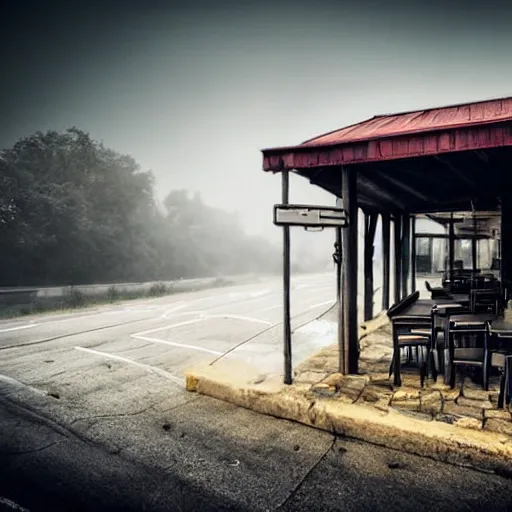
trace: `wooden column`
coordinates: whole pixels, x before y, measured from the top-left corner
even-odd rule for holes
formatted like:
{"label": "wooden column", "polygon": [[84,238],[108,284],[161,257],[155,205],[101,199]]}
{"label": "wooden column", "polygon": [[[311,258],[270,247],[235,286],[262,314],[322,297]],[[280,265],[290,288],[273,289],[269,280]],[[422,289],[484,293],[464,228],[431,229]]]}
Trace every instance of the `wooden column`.
{"label": "wooden column", "polygon": [[364,320],[366,321],[373,318],[373,302],[374,290],[373,267],[374,244],[376,229],[378,218],[377,214],[371,214],[365,213],[364,254]]}
{"label": "wooden column", "polygon": [[505,299],[508,300],[511,296],[512,274],[512,199],[508,197],[502,197],[501,214],[501,256],[500,271],[503,288],[505,292]]}
{"label": "wooden column", "polygon": [[449,274],[450,284],[453,280],[454,263],[455,255],[455,236],[454,223],[453,212],[450,217],[449,228],[449,255],[448,253],[449,259]]}
{"label": "wooden column", "polygon": [[[291,333],[290,290],[290,226],[283,226],[283,316],[284,326],[283,330],[284,346],[284,384],[292,384],[292,356]],[[282,204],[289,204],[289,171],[282,171]]]}
{"label": "wooden column", "polygon": [[411,218],[411,293],[416,293],[416,223],[416,219],[414,215]]}
{"label": "wooden column", "polygon": [[[340,259],[339,263],[336,266],[337,290],[338,320],[338,341],[339,359],[338,370],[342,373],[344,372],[346,357],[344,341],[344,310],[342,306],[343,302],[342,293],[343,295],[343,263],[342,240],[342,228],[336,228],[336,240],[335,247]],[[336,206],[343,207],[341,200],[338,204],[338,201]]]}
{"label": "wooden column", "polygon": [[382,254],[383,262],[382,267],[383,271],[382,302],[382,310],[385,311],[389,309],[390,293],[390,214],[381,214],[382,228]]}
{"label": "wooden column", "polygon": [[395,304],[401,301],[401,263],[402,262],[401,255],[401,221],[402,219],[400,215],[395,215],[394,222],[394,259],[395,263],[394,274],[394,300]]}
{"label": "wooden column", "polygon": [[473,231],[472,248],[471,246],[472,252],[472,261],[473,271],[476,271],[478,267],[477,241],[477,226],[478,228],[476,215],[474,213],[473,218]]}
{"label": "wooden column", "polygon": [[350,167],[342,167],[342,195],[344,208],[348,216],[348,226],[342,231],[343,247],[343,286],[342,295],[344,340],[345,356],[343,374],[357,374],[359,353],[358,340],[358,331],[357,286],[358,276],[357,272],[358,260],[358,215],[356,170]]}
{"label": "wooden column", "polygon": [[402,244],[401,248],[402,254],[401,281],[401,298],[405,298],[408,294],[408,283],[410,263],[410,216],[404,213],[402,220]]}

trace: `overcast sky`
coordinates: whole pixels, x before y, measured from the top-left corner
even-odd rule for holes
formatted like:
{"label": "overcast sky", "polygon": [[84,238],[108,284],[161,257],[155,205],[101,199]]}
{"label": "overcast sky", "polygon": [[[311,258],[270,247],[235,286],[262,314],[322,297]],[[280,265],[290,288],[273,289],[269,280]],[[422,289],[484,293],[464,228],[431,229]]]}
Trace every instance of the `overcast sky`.
{"label": "overcast sky", "polygon": [[[307,138],[378,114],[495,97],[512,95],[512,2],[451,1],[407,2],[351,2],[314,0],[310,2],[218,1],[154,2],[150,0],[94,3],[58,2],[6,1],[0,24],[1,79],[0,84],[0,147],[5,147],[37,130],[64,129],[74,124],[116,150],[131,154],[141,165],[155,172],[159,197],[176,188],[198,190],[209,204],[239,211],[247,228],[254,233],[279,234],[271,223],[271,209],[280,196],[279,177],[263,173],[260,148],[299,143]],[[291,201],[333,203],[333,198],[298,178],[292,180]]]}

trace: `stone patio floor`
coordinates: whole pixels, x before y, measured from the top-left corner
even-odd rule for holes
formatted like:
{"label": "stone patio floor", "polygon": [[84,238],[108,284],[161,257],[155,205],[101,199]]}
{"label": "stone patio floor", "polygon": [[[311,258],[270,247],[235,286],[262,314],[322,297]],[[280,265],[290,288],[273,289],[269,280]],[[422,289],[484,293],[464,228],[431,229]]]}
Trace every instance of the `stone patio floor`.
{"label": "stone patio floor", "polygon": [[374,407],[380,411],[389,412],[390,408],[402,414],[431,422],[443,422],[466,428],[489,431],[512,436],[512,410],[508,408],[499,410],[497,406],[498,394],[498,378],[492,379],[489,391],[485,391],[468,377],[458,380],[454,390],[443,383],[443,376],[438,376],[437,383],[428,378],[424,387],[420,386],[419,369],[402,369],[402,386],[396,388],[388,374],[392,351],[391,323],[380,320],[384,325],[374,332],[360,337],[360,375],[344,376],[338,373],[338,345],[332,345],[325,348],[301,364],[295,371],[294,382],[298,385],[309,385],[309,395],[334,398],[346,403],[351,403]]}

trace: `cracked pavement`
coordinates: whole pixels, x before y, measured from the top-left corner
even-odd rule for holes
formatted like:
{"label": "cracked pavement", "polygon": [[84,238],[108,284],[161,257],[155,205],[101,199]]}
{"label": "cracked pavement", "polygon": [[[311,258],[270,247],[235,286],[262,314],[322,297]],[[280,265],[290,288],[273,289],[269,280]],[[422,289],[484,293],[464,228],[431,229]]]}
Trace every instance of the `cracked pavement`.
{"label": "cracked pavement", "polygon": [[[213,360],[246,339],[253,338],[242,350],[233,350],[229,356],[243,358],[269,372],[281,367],[280,296],[280,279],[219,290],[210,290],[87,310],[71,315],[50,315],[0,323],[0,496],[32,511],[173,510],[458,510],[511,510],[512,480],[453,467],[350,440],[335,439],[328,433],[254,413],[204,396],[191,395],[184,390],[182,372],[190,365]],[[295,327],[316,318],[332,299],[335,285],[333,276],[300,276],[295,282],[293,307]],[[322,324],[317,337],[314,329],[295,337],[295,362],[333,340]]]}

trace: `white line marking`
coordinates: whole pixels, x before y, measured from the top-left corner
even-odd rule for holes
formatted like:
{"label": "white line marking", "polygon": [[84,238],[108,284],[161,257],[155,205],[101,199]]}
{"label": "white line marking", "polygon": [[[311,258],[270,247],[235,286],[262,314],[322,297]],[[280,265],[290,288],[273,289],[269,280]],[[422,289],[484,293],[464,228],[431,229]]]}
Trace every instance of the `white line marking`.
{"label": "white line marking", "polygon": [[194,319],[176,323],[175,324],[171,324],[166,326],[148,330],[133,334],[132,337],[134,336],[137,337],[161,331],[192,324],[204,321],[204,317],[199,319]]}
{"label": "white line marking", "polygon": [[186,307],[187,305],[185,302],[184,304],[182,300],[181,302],[177,303],[174,307],[169,309],[162,314],[161,318],[167,318],[168,316],[169,315]]}
{"label": "white line marking", "polygon": [[41,324],[28,324],[30,325],[25,325],[8,328],[0,330],[0,333],[12,332],[14,331],[27,329],[31,328],[36,327]]}
{"label": "white line marking", "polygon": [[252,322],[257,323],[259,323],[271,326],[273,325],[273,323],[266,320],[250,317],[232,314],[217,314],[213,315],[208,315],[205,317],[206,319],[211,318],[223,318],[234,319]]}
{"label": "white line marking", "polygon": [[275,305],[267,307],[258,311],[259,312],[263,312],[277,309],[282,308],[282,304],[277,304],[279,305]]}
{"label": "white line marking", "polygon": [[4,505],[17,512],[30,512],[29,510],[6,498],[0,496],[0,504]]}
{"label": "white line marking", "polygon": [[265,290],[261,290],[249,293],[249,297],[252,298],[265,296],[271,292],[271,290],[267,289],[263,289]]}
{"label": "white line marking", "polygon": [[222,355],[223,352],[216,351],[198,346],[169,341],[156,338],[134,335],[132,335],[131,337],[138,340],[157,343],[172,346],[184,348],[199,351],[205,352],[216,355]]}
{"label": "white line marking", "polygon": [[193,315],[197,315],[204,316],[204,312],[202,311],[196,310],[194,311],[179,312],[177,313],[172,315],[173,317],[184,316]]}
{"label": "white line marking", "polygon": [[74,349],[85,352],[111,359],[116,360],[139,367],[157,374],[183,387],[185,386],[182,380],[166,371],[159,368],[155,367],[142,363],[126,358],[119,356],[95,350],[84,347],[75,346]]}
{"label": "white line marking", "polygon": [[314,304],[314,305],[309,306],[309,310],[326,305],[330,304],[333,305],[337,302],[336,301],[331,299],[332,300],[329,300]]}

